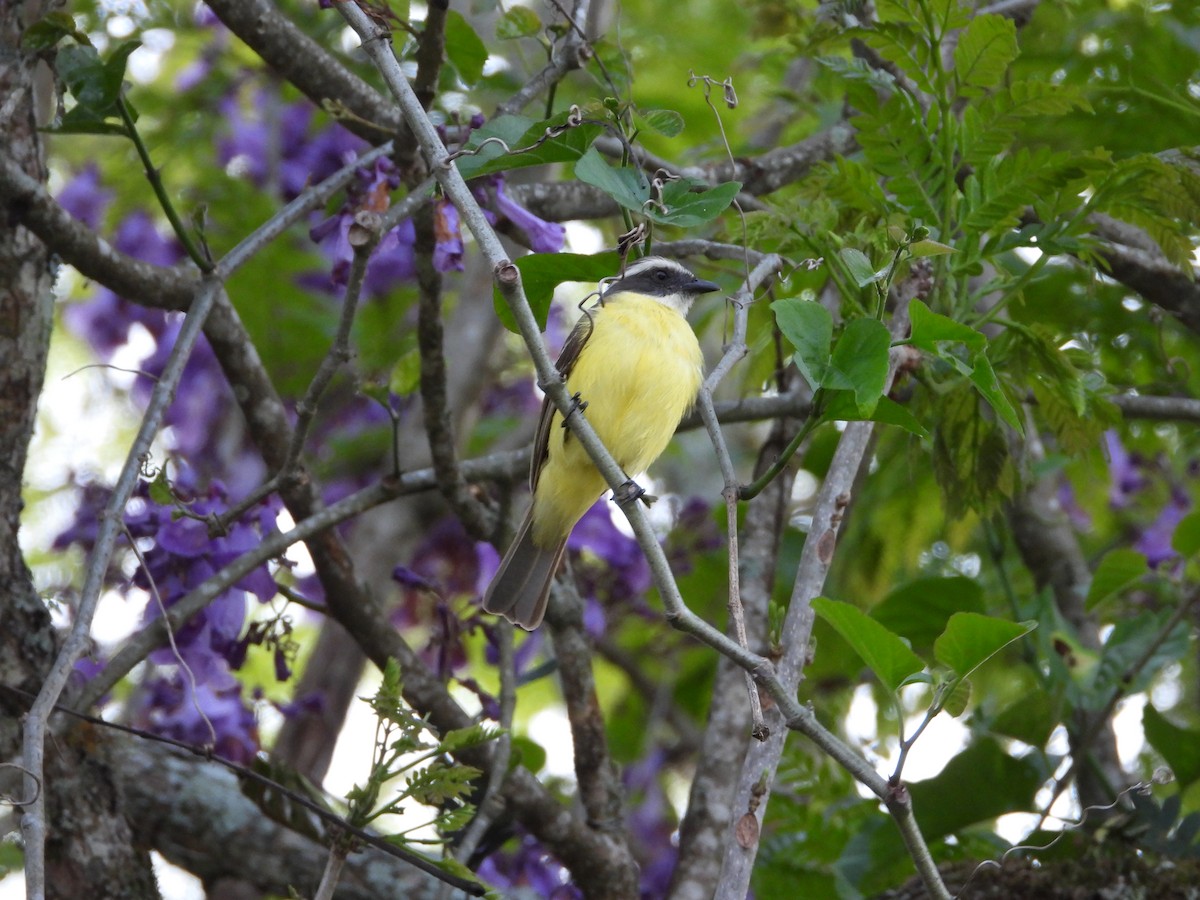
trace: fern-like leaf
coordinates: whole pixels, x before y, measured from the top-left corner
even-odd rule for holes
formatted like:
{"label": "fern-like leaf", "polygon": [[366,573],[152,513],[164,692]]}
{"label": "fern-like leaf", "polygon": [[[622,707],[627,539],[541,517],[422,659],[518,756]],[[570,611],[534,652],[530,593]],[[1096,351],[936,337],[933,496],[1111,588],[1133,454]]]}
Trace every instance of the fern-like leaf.
{"label": "fern-like leaf", "polygon": [[1011,19],[996,14],[983,14],[975,17],[961,33],[954,52],[955,72],[959,94],[963,96],[978,96],[999,85],[1009,66],[1019,54],[1015,25]]}
{"label": "fern-like leaf", "polygon": [[1074,86],[1059,85],[1038,81],[1017,81],[1005,88],[995,91],[986,97],[972,101],[964,110],[962,116],[962,139],[960,147],[962,161],[972,167],[982,166],[1010,149],[1023,120],[1044,116],[1063,116],[1075,110],[1091,111],[1091,107],[1080,90]]}

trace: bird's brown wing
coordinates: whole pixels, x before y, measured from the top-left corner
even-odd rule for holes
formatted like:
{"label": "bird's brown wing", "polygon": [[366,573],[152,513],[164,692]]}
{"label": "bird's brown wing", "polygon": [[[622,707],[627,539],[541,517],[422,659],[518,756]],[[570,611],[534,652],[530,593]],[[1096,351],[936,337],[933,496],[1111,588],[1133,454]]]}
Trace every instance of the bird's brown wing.
{"label": "bird's brown wing", "polygon": [[[564,380],[568,378],[583,348],[592,334],[594,310],[586,310],[568,337],[556,362],[556,367]],[[543,401],[538,425],[534,438],[530,472],[530,489],[536,490],[541,470],[548,455],[548,445],[552,421],[556,408],[547,394]]]}

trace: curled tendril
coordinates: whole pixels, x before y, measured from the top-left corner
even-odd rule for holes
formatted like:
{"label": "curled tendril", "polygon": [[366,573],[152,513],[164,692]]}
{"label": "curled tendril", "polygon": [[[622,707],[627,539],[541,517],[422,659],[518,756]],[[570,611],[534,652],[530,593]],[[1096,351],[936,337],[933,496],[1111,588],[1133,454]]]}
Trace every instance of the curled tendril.
{"label": "curled tendril", "polygon": [[703,82],[706,101],[710,101],[712,91],[714,87],[721,87],[724,101],[728,109],[736,109],[739,103],[735,89],[732,82],[732,77],[727,77],[723,80],[719,81],[707,75],[697,75],[694,71],[689,69],[689,78],[687,84],[689,88]]}
{"label": "curled tendril", "polygon": [[566,121],[559,125],[546,127],[541,137],[533,143],[527,146],[513,149],[501,138],[494,136],[486,138],[477,146],[473,148],[463,147],[449,154],[446,161],[447,166],[455,160],[461,157],[477,155],[482,149],[490,144],[498,144],[508,156],[529,152],[539,147],[548,140],[552,140],[575,128],[579,127],[586,122],[579,106],[574,104],[570,107]]}
{"label": "curled tendril", "polygon": [[31,805],[36,802],[41,795],[41,783],[27,768],[11,763],[0,763],[0,769],[15,769],[22,774],[34,780],[34,791],[32,797],[23,800],[0,793],[0,804],[19,808]]}
{"label": "curled tendril", "polygon": [[1125,789],[1110,804],[1089,806],[1083,809],[1077,821],[1063,820],[1065,827],[1050,841],[1044,845],[1018,844],[1008,849],[997,859],[984,860],[977,865],[960,889],[957,896],[961,897],[965,896],[966,890],[980,871],[989,867],[1001,868],[1006,860],[1015,853],[1028,851],[1041,852],[1051,848],[1064,836],[1084,825],[1090,812],[1104,812],[1115,808],[1128,796],[1135,794],[1143,796],[1150,794],[1152,785],[1166,783],[1173,779],[1173,775],[1156,772],[1150,781],[1140,781]]}

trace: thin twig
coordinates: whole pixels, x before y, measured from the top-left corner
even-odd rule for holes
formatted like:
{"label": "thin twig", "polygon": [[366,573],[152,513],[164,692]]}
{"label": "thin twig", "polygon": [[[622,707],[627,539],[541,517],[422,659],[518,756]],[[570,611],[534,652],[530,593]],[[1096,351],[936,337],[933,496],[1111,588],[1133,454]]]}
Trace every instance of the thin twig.
{"label": "thin twig", "polygon": [[574,749],[574,764],[579,798],[590,826],[611,835],[611,839],[625,844],[627,840],[622,828],[622,788],[617,771],[610,754],[604,720],[596,690],[590,643],[583,625],[584,601],[573,585],[561,580],[554,583],[546,620],[552,640]]}
{"label": "thin twig", "polygon": [[322,877],[312,900],[332,900],[343,868],[346,862],[348,849],[342,841],[335,839],[332,844]]}
{"label": "thin twig", "polygon": [[468,533],[477,540],[485,540],[493,533],[495,520],[488,508],[470,489],[460,467],[454,426],[447,398],[447,373],[442,315],[442,278],[433,265],[435,246],[433,210],[426,208],[415,218],[418,294],[417,342],[420,362],[419,385],[423,420],[434,469],[438,474],[440,491]]}
{"label": "thin twig", "polygon": [[304,395],[296,406],[297,418],[292,433],[284,463],[280,468],[280,474],[286,475],[299,460],[321,398],[337,371],[351,358],[350,337],[370,257],[381,236],[378,223],[363,243],[355,248],[342,301],[342,308],[334,339],[309,384]]}
{"label": "thin twig", "polygon": [[[734,309],[734,332],[721,359],[704,381],[700,389],[697,402],[725,482],[722,493],[727,509],[728,582],[728,607],[739,646],[749,650],[740,595],[737,521],[738,517],[739,481],[714,408],[713,395],[723,379],[748,352],[747,337],[749,306],[758,287],[782,268],[783,260],[774,255],[762,258],[748,274],[744,284],[729,301]],[[751,730],[756,738],[765,739],[768,733],[757,688],[748,671],[746,677],[752,716]]]}
{"label": "thin twig", "polygon": [[[154,386],[141,424],[101,518],[78,607],[70,630],[26,718],[23,739],[23,764],[37,783],[44,782],[44,744],[48,718],[65,687],[76,662],[87,649],[89,635],[110,560],[114,551],[127,503],[139,479],[142,465],[177,389],[183,370],[201,333],[210,309],[223,288],[219,281],[207,277],[192,303],[161,376]],[[41,899],[45,891],[45,862],[46,816],[45,799],[42,793],[24,810],[21,825],[25,846],[25,866],[28,896]]]}
{"label": "thin twig", "polygon": [[[843,512],[849,502],[852,486],[864,459],[874,427],[872,422],[851,422],[843,432],[816,501],[812,523],[803,549],[781,634],[783,654],[778,664],[778,677],[768,682],[759,679],[780,706],[780,713],[790,728],[803,731],[888,805],[928,891],[938,898],[950,898],[913,817],[907,791],[889,784],[857,754],[850,761],[825,748],[829,739],[812,727],[817,724],[810,710],[804,709],[799,716],[789,710],[798,706],[794,700],[809,650],[814,615],[810,603],[821,591],[833,556]],[[784,734],[773,732],[766,742],[752,743],[747,749],[738,783],[734,809],[749,808],[752,794],[758,801],[753,806],[761,824],[769,797],[770,785],[784,746]],[[726,841],[726,855],[717,889],[717,896],[745,896],[758,848],[757,841],[745,846],[734,840]],[[908,334],[907,305],[902,304],[893,315],[892,336],[896,342]],[[903,350],[893,350],[886,385],[891,384]]]}
{"label": "thin twig", "polygon": [[210,257],[197,246],[191,234],[183,224],[163,184],[160,171],[154,165],[150,157],[148,149],[142,139],[124,97],[118,94],[116,104],[126,135],[130,138],[143,165],[145,175],[174,233],[188,256],[201,272],[211,272],[214,267]]}
{"label": "thin twig", "polygon": [[466,865],[488,829],[503,809],[502,791],[511,760],[512,736],[511,732],[516,700],[516,678],[513,639],[513,626],[507,620],[499,620],[496,627],[496,635],[499,654],[498,667],[500,681],[499,702],[499,724],[502,732],[494,742],[495,750],[488,782],[476,813],[455,850],[455,857]]}

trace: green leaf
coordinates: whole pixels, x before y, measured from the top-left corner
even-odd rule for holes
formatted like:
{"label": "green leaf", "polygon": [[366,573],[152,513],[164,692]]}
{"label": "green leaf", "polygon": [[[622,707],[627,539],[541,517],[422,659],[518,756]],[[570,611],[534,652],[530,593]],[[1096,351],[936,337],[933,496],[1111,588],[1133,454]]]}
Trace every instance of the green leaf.
{"label": "green leaf", "polygon": [[[522,283],[528,300],[540,327],[544,328],[553,294],[558,285],[565,282],[595,283],[616,273],[620,261],[616,253],[607,253],[592,255],[559,253],[555,254],[531,254],[514,261],[521,274]],[[516,324],[508,307],[498,289],[494,289],[493,302],[498,316],[508,330],[517,332]]]}
{"label": "green leaf", "polygon": [[486,46],[462,14],[454,10],[448,10],[445,25],[445,40],[446,58],[456,71],[463,82],[469,86],[478,82],[482,76],[483,67],[489,55]]}
{"label": "green leaf", "polygon": [[642,171],[627,167],[612,167],[593,147],[576,163],[575,172],[577,178],[600,189],[621,206],[638,213],[656,223],[691,228],[710,222],[727,208],[741,189],[740,182],[727,182],[707,190],[693,191],[697,183],[694,179],[682,178],[668,182],[663,186],[661,198],[654,198],[649,182]]}
{"label": "green leaf", "polygon": [[666,137],[676,137],[684,130],[685,124],[683,116],[676,111],[667,109],[639,110],[639,117],[648,128]]}
{"label": "green leaf", "polygon": [[823,385],[830,361],[833,326],[832,314],[819,302],[792,297],[777,301],[771,305],[781,332],[795,349],[794,360],[798,370],[814,392]]}
{"label": "green leaf", "polygon": [[90,46],[91,42],[87,34],[79,30],[72,15],[65,12],[51,12],[25,30],[21,37],[21,47],[35,52],[48,49],[54,46],[64,37],[70,37],[81,45]]}
{"label": "green leaf", "polygon": [[479,151],[458,158],[455,164],[464,179],[531,166],[575,161],[582,157],[602,131],[601,125],[585,123],[569,129],[558,136],[544,140],[547,129],[562,126],[572,113],[566,111],[546,120],[538,121],[515,115],[500,116],[472,132],[465,149]]}
{"label": "green leaf", "polygon": [[895,693],[906,679],[924,669],[924,662],[896,635],[852,605],[819,597],[812,601],[813,610],[824,619],[842,636],[890,692]]}
{"label": "green leaf", "polygon": [[1176,527],[1172,537],[1172,548],[1185,559],[1195,555],[1200,551],[1200,512],[1194,512],[1185,516]]}
{"label": "green leaf", "polygon": [[890,335],[886,326],[874,318],[861,318],[850,321],[834,347],[826,387],[853,391],[860,414],[870,417],[883,392],[886,382],[889,364]]}
{"label": "green leaf", "polygon": [[869,420],[882,424],[892,425],[900,428],[923,439],[929,437],[929,432],[921,422],[904,406],[886,396],[881,396]]}
{"label": "green leaf", "polygon": [[908,249],[912,257],[917,258],[931,257],[950,254],[959,252],[956,248],[930,239],[924,239],[910,244]]}
{"label": "green leaf", "polygon": [[449,800],[456,800],[470,793],[472,787],[471,782],[481,774],[480,770],[470,766],[460,764],[450,765],[435,762],[424,769],[411,774],[407,779],[406,787],[401,794],[401,799],[407,797],[426,805],[440,805]]}
{"label": "green leaf", "polygon": [[653,203],[642,210],[642,214],[660,224],[668,224],[683,228],[694,228],[712,221],[728,208],[741,190],[741,182],[725,182],[710,189],[698,191],[693,190],[697,182],[686,177],[667,182],[662,191],[662,202],[667,209],[663,212]]}
{"label": "green leaf", "polygon": [[970,352],[975,353],[986,350],[987,340],[983,334],[972,328],[941,314],[932,312],[926,304],[917,298],[910,302],[911,334],[908,343],[916,347],[938,355],[942,354],[941,342],[955,342],[964,344]]}
{"label": "green leaf", "polygon": [[940,774],[931,779],[910,783],[908,787],[913,799],[913,808],[926,839],[932,840],[979,822],[989,821],[1008,812],[1029,810],[1035,793],[1047,774],[1034,758],[1016,758],[1006,753],[996,740],[978,739],[962,752],[952,758]]}
{"label": "green leaf", "polygon": [[1163,758],[1170,767],[1183,790],[1200,778],[1200,731],[1182,728],[1169,721],[1151,704],[1146,703],[1143,712],[1143,726],[1146,739]]}
{"label": "green leaf", "polygon": [[1009,644],[1029,633],[1037,626],[1033,621],[1017,623],[976,613],[960,612],[951,616],[946,628],[934,643],[934,654],[937,661],[948,667],[960,677],[964,679],[984,662]]}
{"label": "green leaf", "polygon": [[[125,69],[129,55],[140,47],[140,41],[132,40],[116,45],[107,60],[102,61],[94,47],[89,46],[71,45],[57,51],[56,68],[77,105],[64,117],[65,130],[96,133],[114,133],[108,119],[119,117],[117,102],[121,94]],[[125,133],[121,126],[117,133]]]}
{"label": "green leaf", "polygon": [[1010,402],[998,380],[990,362],[985,355],[981,354],[974,359],[974,366],[969,378],[980,394],[1006,423],[1019,433],[1024,434],[1023,429],[1015,409]]}
{"label": "green leaf", "polygon": [[155,474],[153,479],[150,483],[148,490],[151,500],[158,505],[167,507],[175,505],[175,498],[171,485],[167,478],[165,466],[160,466]]}
{"label": "green leaf", "polygon": [[924,438],[929,436],[929,432],[906,408],[887,397],[880,396],[874,408],[866,411],[859,405],[851,391],[837,390],[829,394],[829,399],[822,409],[821,420],[825,422],[840,421],[868,421],[897,426],[919,437]]}
{"label": "green leaf", "polygon": [[511,40],[536,36],[541,29],[541,21],[537,13],[528,7],[524,6],[510,6],[497,21],[496,30],[496,37],[501,40]]}
{"label": "green leaf", "polygon": [[435,864],[440,868],[453,875],[472,882],[481,883],[478,874],[470,869],[462,862],[450,855],[445,856],[434,860]]}
{"label": "green leaf", "polygon": [[443,736],[438,746],[438,752],[445,753],[452,753],[484,744],[498,737],[503,733],[502,729],[493,728],[480,724],[474,725],[449,731]]}
{"label": "green leaf", "polygon": [[955,64],[955,74],[958,80],[960,93],[966,96],[978,95],[1000,84],[1009,66],[1019,55],[1015,23],[1009,18],[993,14],[976,15],[959,35],[954,54]]}
{"label": "green leaf", "polygon": [[512,739],[512,765],[521,764],[532,773],[536,775],[544,768],[547,758],[547,752],[541,745],[526,736],[514,735]]}
{"label": "green leaf", "polygon": [[991,729],[994,733],[1013,738],[1034,747],[1043,747],[1061,720],[1062,712],[1062,700],[1045,691],[1034,690],[998,714],[991,724]]}
{"label": "green leaf", "polygon": [[415,337],[410,340],[402,340],[401,345],[397,347],[398,356],[389,376],[388,387],[391,393],[401,397],[406,397],[416,391],[420,381],[420,355],[415,343]]}
{"label": "green leaf", "polygon": [[1086,607],[1090,610],[1108,598],[1117,594],[1130,585],[1138,581],[1150,570],[1145,555],[1128,548],[1117,548],[1106,554],[1097,566],[1086,599]]}
{"label": "green leaf", "polygon": [[860,250],[853,248],[844,248],[839,251],[839,255],[849,271],[857,286],[864,287],[877,281],[880,276],[875,270],[868,257]]}
{"label": "green leaf", "polygon": [[942,709],[952,717],[957,718],[963,714],[968,706],[972,691],[971,682],[965,678],[957,681],[949,693],[942,701]]}
{"label": "green leaf", "polygon": [[872,617],[888,628],[909,640],[917,650],[932,649],[933,642],[943,631],[949,618],[955,613],[964,611],[982,613],[984,609],[983,591],[978,582],[964,576],[920,578],[894,589],[872,611]]}
{"label": "green leaf", "polygon": [[575,174],[578,179],[599,189],[608,195],[621,206],[641,213],[643,205],[650,197],[650,186],[644,174],[638,170],[626,167],[618,168],[609,165],[595,148],[590,148],[575,165]]}

